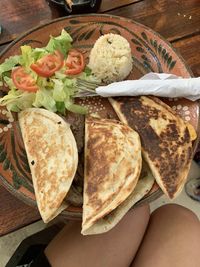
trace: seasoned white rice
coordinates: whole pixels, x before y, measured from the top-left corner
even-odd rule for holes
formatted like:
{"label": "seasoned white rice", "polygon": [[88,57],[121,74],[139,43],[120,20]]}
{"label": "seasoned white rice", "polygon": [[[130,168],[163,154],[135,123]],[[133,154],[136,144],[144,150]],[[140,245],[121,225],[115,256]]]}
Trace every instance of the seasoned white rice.
{"label": "seasoned white rice", "polygon": [[106,83],[110,83],[112,82],[124,80],[128,76],[132,69],[132,62],[131,49],[128,41],[123,37],[117,34],[108,33],[102,36],[95,42],[94,46],[91,51],[89,58],[89,62],[88,66],[91,68],[92,72],[96,77],[98,79]]}

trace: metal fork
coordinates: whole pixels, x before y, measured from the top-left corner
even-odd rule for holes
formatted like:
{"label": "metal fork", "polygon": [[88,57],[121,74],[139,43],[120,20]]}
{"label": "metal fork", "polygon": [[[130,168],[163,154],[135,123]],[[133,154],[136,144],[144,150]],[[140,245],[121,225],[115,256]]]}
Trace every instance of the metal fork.
{"label": "metal fork", "polygon": [[78,78],[76,82],[76,86],[78,90],[78,91],[75,96],[76,97],[85,97],[98,96],[98,95],[95,90],[95,89],[101,85],[102,85],[102,84],[94,82],[86,81]]}

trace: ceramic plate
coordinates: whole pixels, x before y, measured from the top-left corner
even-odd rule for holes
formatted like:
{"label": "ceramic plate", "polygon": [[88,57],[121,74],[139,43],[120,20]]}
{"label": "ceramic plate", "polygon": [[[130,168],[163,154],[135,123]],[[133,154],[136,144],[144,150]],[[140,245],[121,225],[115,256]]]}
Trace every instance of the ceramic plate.
{"label": "ceramic plate", "polygon": [[[69,32],[73,38],[73,46],[77,48],[85,51],[87,57],[94,43],[99,36],[110,32],[119,34],[125,37],[129,42],[131,46],[134,65],[133,70],[128,79],[137,79],[149,72],[160,72],[172,73],[184,77],[191,77],[192,74],[182,58],[168,42],[158,34],[146,27],[131,20],[119,17],[107,15],[82,15],[68,17],[55,20],[31,30],[10,44],[1,54],[1,63],[8,57],[15,54],[20,54],[20,45],[28,44],[34,47],[41,47],[47,44],[50,35],[58,36],[63,28]],[[32,184],[30,171],[27,160],[17,121],[17,114],[15,114],[15,121],[9,115],[3,107],[0,111],[0,167],[1,181],[6,188],[17,197],[28,204],[36,206],[35,196]],[[190,122],[197,130],[199,126],[199,106],[197,102],[193,102],[183,99],[165,99],[164,101],[172,107],[184,120]],[[113,110],[106,99],[97,98],[93,99],[80,100],[83,105],[88,105],[90,112],[96,112],[100,113],[102,117],[115,117]],[[81,218],[81,208],[70,206],[63,214],[68,217]],[[150,193],[142,201],[150,201],[158,197],[161,193],[156,183]]]}

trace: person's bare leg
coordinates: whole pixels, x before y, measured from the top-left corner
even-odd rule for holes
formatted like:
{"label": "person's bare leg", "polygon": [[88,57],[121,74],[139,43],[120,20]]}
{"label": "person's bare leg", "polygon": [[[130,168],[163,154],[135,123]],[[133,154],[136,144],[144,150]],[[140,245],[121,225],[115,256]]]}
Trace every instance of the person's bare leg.
{"label": "person's bare leg", "polygon": [[145,234],[144,238],[133,262],[132,267],[200,267],[200,223],[196,215],[191,211],[179,205],[172,204],[170,205],[165,205],[153,212],[150,218],[149,225]]}
{"label": "person's bare leg", "polygon": [[133,258],[137,251],[145,231],[148,224],[150,214],[148,205],[136,208],[135,208],[135,209],[128,212],[124,217],[113,229],[106,233],[97,235],[87,236],[80,235],[81,227],[80,222],[73,222],[66,226],[48,246],[45,251],[45,253],[52,267],[129,267]]}

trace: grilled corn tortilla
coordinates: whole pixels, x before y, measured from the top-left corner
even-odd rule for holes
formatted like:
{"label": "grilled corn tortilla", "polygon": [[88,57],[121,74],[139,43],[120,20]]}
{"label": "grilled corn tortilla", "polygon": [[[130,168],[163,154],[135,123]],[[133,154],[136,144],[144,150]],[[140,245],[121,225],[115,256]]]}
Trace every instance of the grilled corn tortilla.
{"label": "grilled corn tortilla", "polygon": [[157,182],[165,194],[172,199],[176,197],[181,191],[187,178],[192,158],[192,142],[195,138],[194,130],[190,130],[192,126],[188,127],[188,124],[183,121],[171,108],[156,97],[148,97],[142,96],[140,97],[121,97],[110,99],[110,101],[120,120],[128,125],[139,133],[141,140],[143,156],[148,163],[153,174]]}
{"label": "grilled corn tortilla", "polygon": [[133,130],[126,125],[113,120],[93,118],[86,118],[85,129],[85,160],[83,206],[82,234],[95,223],[95,222],[109,213],[122,203],[133,191],[137,183],[141,170],[142,159],[141,156],[141,147],[139,135]]}
{"label": "grilled corn tortilla", "polygon": [[78,154],[75,140],[70,128],[69,124],[64,121],[61,117],[52,112],[42,109],[34,108],[30,108],[19,113],[19,122],[25,147],[32,176],[33,184],[37,203],[42,219],[46,223],[52,219],[68,206],[63,201],[67,194],[72,183],[76,171],[78,160]]}
{"label": "grilled corn tortilla", "polygon": [[147,165],[143,162],[144,169],[142,166],[142,172],[135,188],[131,194],[120,205],[110,213],[102,218],[96,221],[91,227],[81,233],[84,235],[86,235],[99,234],[104,233],[110,230],[117,225],[117,224],[133,206],[136,203],[144,197],[151,189],[153,185],[155,180],[152,174]]}

